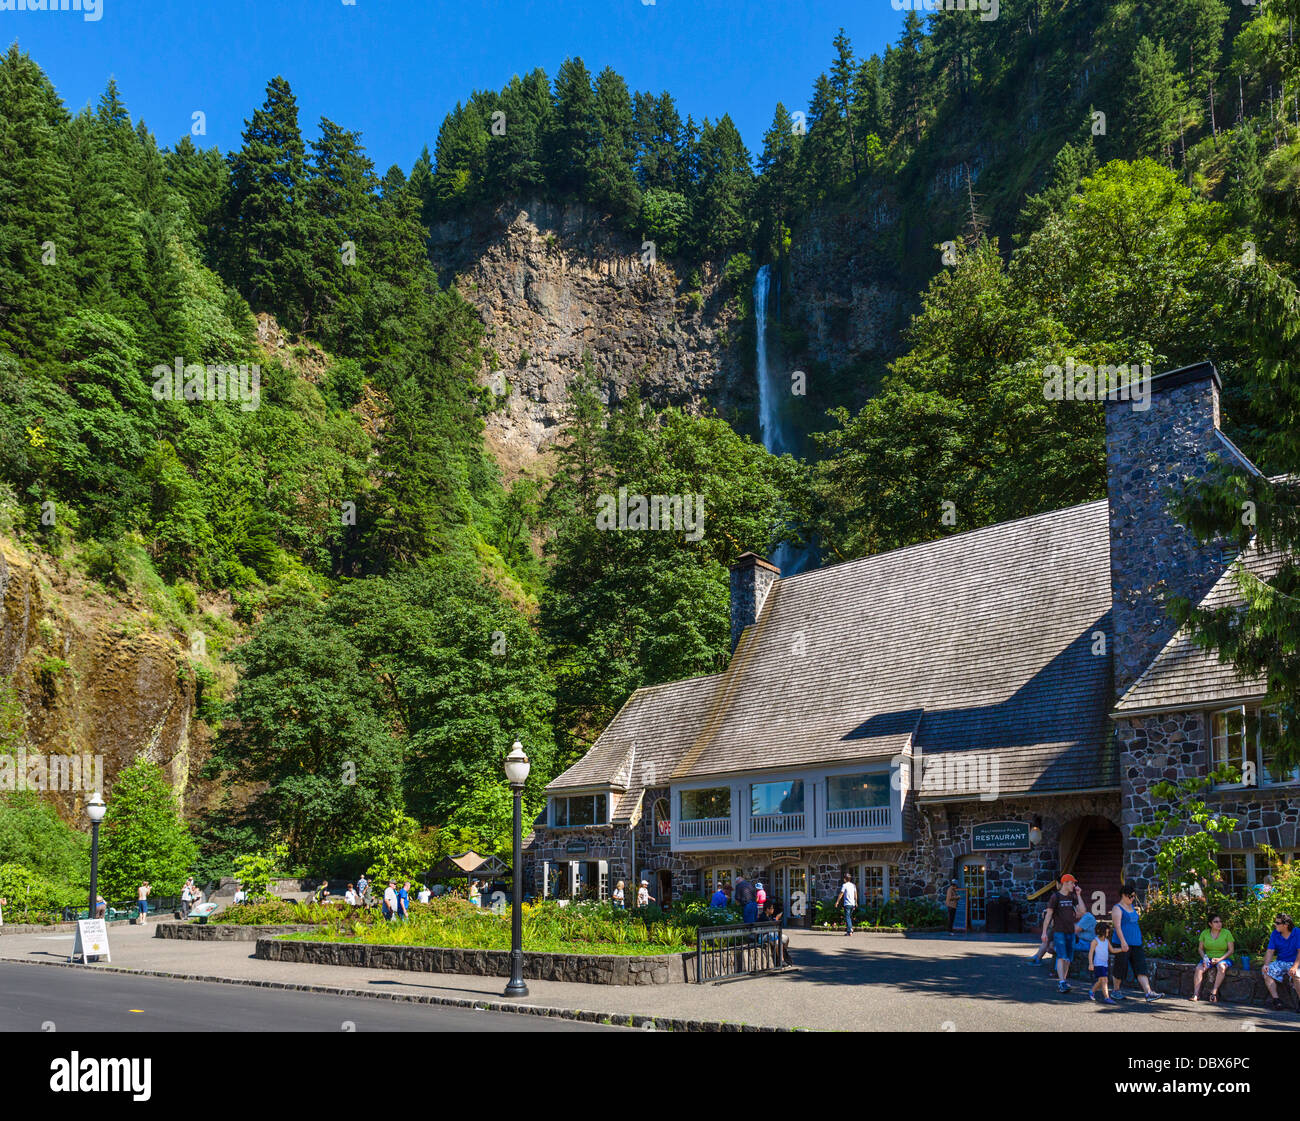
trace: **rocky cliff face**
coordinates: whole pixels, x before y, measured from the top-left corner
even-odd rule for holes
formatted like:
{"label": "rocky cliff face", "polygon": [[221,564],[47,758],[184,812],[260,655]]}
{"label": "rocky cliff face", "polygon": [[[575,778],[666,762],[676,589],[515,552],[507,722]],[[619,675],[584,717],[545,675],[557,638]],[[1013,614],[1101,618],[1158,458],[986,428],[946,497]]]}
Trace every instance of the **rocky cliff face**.
{"label": "rocky cliff face", "polygon": [[[808,365],[810,375],[880,364],[897,352],[900,332],[906,321],[907,301],[891,255],[899,234],[900,214],[894,201],[880,194],[861,207],[820,209],[810,212],[794,233],[781,293],[781,319],[787,329],[790,361]],[[833,403],[859,407],[866,393]]]}
{"label": "rocky cliff face", "polygon": [[[110,794],[118,771],[142,755],[163,766],[189,812],[198,808],[203,796],[194,778],[208,748],[208,726],[194,720],[195,683],[188,669],[188,652],[139,601],[111,599],[95,586],[9,538],[0,535],[0,680],[8,679],[24,710],[29,751],[51,755],[102,756],[106,793]],[[52,791],[51,797],[68,820],[82,825],[81,807],[91,790]]]}
{"label": "rocky cliff face", "polygon": [[640,241],[614,228],[606,216],[577,205],[524,200],[433,227],[430,254],[444,284],[453,284],[480,312],[494,358],[483,379],[504,400],[488,421],[487,440],[509,478],[533,464],[559,434],[568,389],[589,355],[603,398],[617,401],[635,384],[652,402],[700,410],[711,406],[723,414],[754,411],[753,390],[736,302],[714,269],[701,268],[698,288],[690,286],[685,266],[661,257],[647,266]]}

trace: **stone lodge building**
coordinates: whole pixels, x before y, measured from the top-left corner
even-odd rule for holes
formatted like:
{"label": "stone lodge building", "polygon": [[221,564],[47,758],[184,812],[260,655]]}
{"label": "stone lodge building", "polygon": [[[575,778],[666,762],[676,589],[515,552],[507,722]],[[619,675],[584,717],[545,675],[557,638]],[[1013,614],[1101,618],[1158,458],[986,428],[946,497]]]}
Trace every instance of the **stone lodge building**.
{"label": "stone lodge building", "polygon": [[[1272,774],[1253,736],[1264,688],[1195,646],[1165,615],[1166,596],[1218,603],[1232,595],[1233,548],[1200,544],[1169,513],[1169,501],[1221,459],[1256,470],[1220,431],[1219,375],[1208,362],[1154,377],[1147,411],[1121,400],[1106,403],[1107,498],[788,577],[751,552],[731,567],[732,657],[725,672],[637,690],[583,758],[548,785],[548,804],[527,843],[527,873],[538,896],[607,896],[618,879],[626,881],[629,903],[642,877],[658,900],[705,893],[742,875],[761,880],[782,898],[834,899],[843,870],[852,871],[864,898],[940,897],[952,877],[967,887],[971,922],[981,924],[987,902],[1005,893],[1023,903],[1066,871],[1074,872],[1095,909],[1113,906],[1124,876],[1153,881],[1156,846],[1131,832],[1153,813],[1148,787],[1159,780],[1206,774],[1220,761],[1255,764],[1255,782],[1209,790],[1210,805],[1241,819],[1222,860],[1225,881],[1242,888],[1266,873],[1257,850],[1266,843],[1286,855],[1297,848],[1296,773]],[[1271,566],[1252,549],[1241,562],[1266,580]]]}

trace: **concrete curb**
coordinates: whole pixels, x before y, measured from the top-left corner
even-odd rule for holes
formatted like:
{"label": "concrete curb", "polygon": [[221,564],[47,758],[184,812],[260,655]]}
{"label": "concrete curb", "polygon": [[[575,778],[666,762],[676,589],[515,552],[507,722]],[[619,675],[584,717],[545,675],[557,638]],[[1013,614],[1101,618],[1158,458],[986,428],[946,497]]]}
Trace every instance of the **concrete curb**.
{"label": "concrete curb", "polygon": [[258,988],[364,998],[547,1017],[647,1030],[690,1032],[781,1032],[807,1031],[814,1029],[759,1026],[722,1021],[686,1020],[665,1017],[556,1008],[548,1006],[430,995],[377,992],[336,986],[307,984],[117,967],[109,965],[82,965],[77,963],[0,958],[0,964],[17,964],[38,967],[69,968],[135,976],[146,976],[187,981],[240,985]]}

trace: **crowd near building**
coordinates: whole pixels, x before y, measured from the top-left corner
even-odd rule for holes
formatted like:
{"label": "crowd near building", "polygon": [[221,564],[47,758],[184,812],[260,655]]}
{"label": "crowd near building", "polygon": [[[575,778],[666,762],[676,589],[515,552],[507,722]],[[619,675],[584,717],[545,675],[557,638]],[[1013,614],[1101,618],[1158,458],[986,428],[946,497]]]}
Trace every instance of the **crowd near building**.
{"label": "crowd near building", "polygon": [[[1199,543],[1170,510],[1171,502],[1220,460],[1258,471],[1220,430],[1220,376],[1207,362],[1152,378],[1149,409],[1106,402],[1107,498],[784,578],[775,566],[749,552],[730,569],[732,655],[725,672],[637,690],[582,759],[548,784],[548,804],[527,841],[528,872],[536,896],[608,898],[617,881],[649,882],[651,896],[666,902],[745,878],[762,881],[782,898],[832,901],[847,870],[858,884],[862,901],[942,897],[952,878],[965,888],[970,923],[981,926],[993,901],[1009,896],[1032,922],[1035,899],[1065,870],[1077,876],[1090,909],[1108,914],[1126,877],[1154,883],[1157,842],[1136,837],[1133,827],[1153,819],[1152,784],[1251,763],[1253,783],[1210,788],[1210,807],[1240,819],[1220,859],[1226,886],[1241,890],[1268,874],[1259,850],[1266,844],[1286,857],[1300,847],[1294,794],[1299,774],[1272,769],[1255,736],[1264,683],[1245,679],[1176,629],[1164,605],[1173,596],[1218,603],[1233,595],[1234,546]],[[1240,560],[1263,579],[1271,575],[1268,560],[1249,550]]]}

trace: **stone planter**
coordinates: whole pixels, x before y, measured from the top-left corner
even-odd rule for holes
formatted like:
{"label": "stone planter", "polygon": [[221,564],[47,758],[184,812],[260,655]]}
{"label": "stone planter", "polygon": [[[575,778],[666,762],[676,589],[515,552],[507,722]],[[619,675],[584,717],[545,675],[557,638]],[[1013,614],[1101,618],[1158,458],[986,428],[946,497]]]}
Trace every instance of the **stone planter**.
{"label": "stone planter", "polygon": [[[501,977],[510,976],[510,956],[509,951],[301,941],[262,937],[256,940],[255,957],[265,960],[313,964]],[[695,953],[689,952],[644,956],[565,954],[525,952],[523,974],[526,979],[612,985],[659,985],[694,981]]]}
{"label": "stone planter", "polygon": [[316,925],[251,925],[186,922],[161,922],[156,924],[154,937],[164,939],[221,942],[239,941],[254,942],[259,938],[277,934],[315,931]]}

